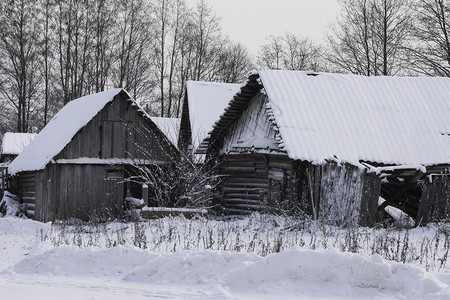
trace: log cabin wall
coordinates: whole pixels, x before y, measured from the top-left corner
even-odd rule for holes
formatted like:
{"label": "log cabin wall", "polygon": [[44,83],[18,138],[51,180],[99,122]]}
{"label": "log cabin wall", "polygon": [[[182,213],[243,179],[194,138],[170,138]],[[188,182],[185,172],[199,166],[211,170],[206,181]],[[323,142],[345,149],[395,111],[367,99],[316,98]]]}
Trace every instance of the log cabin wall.
{"label": "log cabin wall", "polygon": [[291,211],[299,208],[297,181],[297,173],[294,168],[295,162],[289,158],[285,152],[279,149],[275,131],[269,113],[267,96],[258,92],[251,100],[249,104],[231,126],[223,138],[223,142],[218,159],[219,165],[218,173],[223,176],[223,196],[221,203],[226,213],[242,213],[256,211],[260,211],[278,213]]}
{"label": "log cabin wall", "polygon": [[219,164],[218,173],[223,176],[221,187],[222,191],[221,205],[226,213],[250,213],[256,211],[275,213],[304,213],[317,216],[321,219],[340,225],[346,225],[359,224],[365,226],[373,226],[376,220],[381,181],[379,177],[368,175],[366,171],[353,166],[339,165],[332,163],[321,165],[314,165],[307,162],[300,162],[292,160],[285,155],[256,154],[226,155],[219,156]]}
{"label": "log cabin wall", "polygon": [[18,181],[18,185],[19,191],[18,195],[21,200],[24,205],[25,203],[27,217],[34,218],[36,209],[35,206],[36,190],[36,186],[38,186],[41,184],[37,184],[37,172],[22,172]]}
{"label": "log cabin wall", "polygon": [[222,198],[220,202],[223,208],[225,213],[231,214],[238,213],[250,213],[256,211],[276,213],[285,213],[294,211],[299,209],[301,193],[296,171],[297,164],[285,155],[258,154],[247,154],[223,155],[219,157],[218,173],[223,177],[221,186],[222,192]]}

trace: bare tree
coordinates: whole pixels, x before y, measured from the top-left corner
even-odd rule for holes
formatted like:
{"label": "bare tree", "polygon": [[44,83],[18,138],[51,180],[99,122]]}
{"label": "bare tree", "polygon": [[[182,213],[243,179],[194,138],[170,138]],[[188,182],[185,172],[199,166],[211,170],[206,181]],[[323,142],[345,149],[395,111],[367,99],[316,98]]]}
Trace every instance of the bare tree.
{"label": "bare tree", "polygon": [[414,35],[416,39],[415,43],[411,48],[412,69],[421,74],[431,76],[443,76],[450,77],[450,0],[417,0],[415,12],[415,18]]}
{"label": "bare tree", "polygon": [[33,113],[37,100],[38,92],[41,81],[39,52],[41,48],[41,41],[40,34],[42,29],[39,20],[39,9],[29,2],[24,0],[9,0],[1,3],[0,10],[0,93],[16,111],[16,128],[18,132],[28,132],[31,128],[30,117]]}
{"label": "bare tree", "polygon": [[[32,126],[39,128],[45,125],[50,117],[64,104],[83,95],[103,90],[113,86],[126,88],[134,98],[148,110],[163,116],[180,116],[185,80],[197,80],[234,82],[242,80],[251,67],[251,59],[243,46],[232,42],[223,35],[219,20],[205,0],[199,0],[195,7],[188,6],[185,0],[91,0],[87,1],[67,0],[39,0],[33,4],[24,0],[6,0],[0,3],[1,14],[0,35],[0,85],[1,101],[15,109],[17,131],[27,131]],[[37,116],[40,122],[31,124],[29,120]]]}
{"label": "bare tree", "polygon": [[214,73],[214,59],[216,54],[220,51],[221,47],[220,39],[221,29],[219,23],[219,19],[213,12],[210,6],[206,2],[205,0],[200,0],[193,15],[194,31],[194,36],[192,37],[196,45],[195,50],[193,75],[190,79],[199,80],[207,80],[214,77],[212,73]]}
{"label": "bare tree", "polygon": [[339,71],[365,75],[396,75],[402,71],[402,63],[405,57],[404,48],[410,37],[411,20],[408,0],[342,0],[342,15],[334,25],[333,34],[327,37],[330,48],[326,59]]}
{"label": "bare tree", "polygon": [[48,109],[50,89],[50,64],[49,60],[51,56],[50,41],[51,36],[50,32],[51,12],[51,5],[50,0],[45,0],[44,4],[44,10],[43,14],[44,18],[44,32],[43,30],[44,38],[44,46],[43,50],[44,62],[44,108],[43,125],[45,126],[47,123]]}
{"label": "bare tree", "polygon": [[[172,35],[172,43],[170,47],[169,59],[170,63],[169,67],[168,84],[168,105],[167,114],[169,117],[173,115],[178,116],[178,112],[174,114],[175,108],[181,97],[183,90],[184,82],[178,83],[177,85],[177,76],[176,78],[177,67],[180,63],[183,64],[181,57],[180,45],[183,40],[183,28],[188,24],[190,13],[184,0],[175,0],[174,6],[172,26],[171,25]],[[178,99],[177,95],[181,96]]]}
{"label": "bare tree", "polygon": [[278,37],[271,36],[268,43],[262,46],[258,54],[257,58],[257,62],[260,67],[270,69],[283,69],[282,63],[283,59],[283,38],[278,36]]}
{"label": "bare tree", "polygon": [[410,16],[412,11],[409,8],[409,0],[380,0],[374,2],[374,27],[373,29],[377,47],[376,52],[380,53],[380,60],[377,60],[376,65],[377,74],[388,75],[395,75],[400,73],[404,70],[403,63],[405,59],[405,46],[411,37],[412,20]]}
{"label": "bare tree", "polygon": [[165,114],[165,89],[164,89],[166,73],[166,42],[169,29],[170,17],[170,13],[169,9],[171,6],[170,0],[157,0],[154,6],[154,12],[156,21],[156,25],[158,28],[157,39],[155,39],[157,42],[155,48],[158,59],[157,58],[156,65],[158,70],[159,82],[160,96],[159,94],[160,102],[160,115],[162,118]]}
{"label": "bare tree", "polygon": [[274,69],[301,70],[308,70],[319,71],[321,68],[321,52],[320,47],[316,45],[309,39],[300,37],[288,33],[283,36],[271,36],[268,43],[262,46],[257,57],[257,63],[261,68]]}
{"label": "bare tree", "polygon": [[73,99],[80,97],[84,92],[84,79],[87,69],[87,56],[91,51],[90,47],[93,43],[91,36],[91,32],[87,18],[88,8],[83,6],[84,3],[73,0],[57,0],[57,33],[58,39],[59,77],[60,87],[63,97],[63,104],[67,103]]}
{"label": "bare tree", "polygon": [[247,76],[248,72],[253,69],[253,64],[250,56],[246,48],[242,44],[238,43],[234,43],[228,40],[224,42],[225,45],[221,53],[218,54],[216,66],[217,74],[216,76],[218,81],[232,83],[243,82]]}
{"label": "bare tree", "polygon": [[192,78],[193,71],[194,67],[195,46],[195,42],[193,38],[194,34],[194,30],[195,26],[193,22],[192,12],[189,12],[186,18],[184,26],[181,27],[180,37],[178,41],[178,46],[179,56],[178,63],[176,67],[176,79],[178,90],[175,101],[176,101],[176,116],[180,116],[181,112],[182,102],[184,91],[184,86],[186,81]]}
{"label": "bare tree", "polygon": [[113,70],[112,80],[115,86],[122,87],[128,90],[135,99],[142,103],[149,100],[155,86],[155,82],[153,74],[153,65],[154,61],[153,48],[153,42],[154,34],[150,8],[147,2],[140,0],[121,0],[118,4],[116,19],[117,19],[117,27],[115,45],[115,50],[118,54]]}
{"label": "bare tree", "polygon": [[92,66],[90,73],[94,80],[91,84],[94,92],[99,92],[105,90],[108,80],[114,54],[113,53],[113,34],[115,29],[114,25],[115,11],[111,8],[112,4],[111,0],[97,0],[93,1],[93,13],[90,14],[93,32],[95,33],[93,54],[92,55]]}

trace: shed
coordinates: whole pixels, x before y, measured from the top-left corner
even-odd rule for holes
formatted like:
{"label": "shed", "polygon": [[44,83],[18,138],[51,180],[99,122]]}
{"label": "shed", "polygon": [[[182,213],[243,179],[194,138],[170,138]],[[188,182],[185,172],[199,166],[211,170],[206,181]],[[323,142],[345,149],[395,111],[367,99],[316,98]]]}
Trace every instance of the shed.
{"label": "shed", "polygon": [[[377,211],[389,205],[399,208],[419,222],[427,222],[433,215],[432,211],[438,212],[438,217],[447,217],[449,211],[450,187],[449,181],[450,149],[450,78],[398,77],[374,77],[294,71],[272,70],[251,73],[247,82],[233,98],[208,137],[198,150],[215,160],[219,166],[219,173],[224,176],[221,202],[225,212],[232,213],[258,210],[283,211],[301,211],[340,223],[374,224]],[[382,207],[377,207],[380,196],[387,200]]]}
{"label": "shed", "polygon": [[0,200],[4,193],[5,189],[9,189],[9,178],[7,170],[10,163],[16,157],[17,157],[36,135],[32,133],[25,133],[7,132],[3,135],[2,142],[0,152]]}
{"label": "shed", "polygon": [[25,147],[33,140],[36,134],[30,133],[26,133],[6,132],[3,137],[2,140],[0,156],[0,163],[9,163],[22,152]]}
{"label": "shed", "polygon": [[[188,151],[194,153],[201,143],[207,136],[209,131],[212,130],[214,124],[223,112],[234,95],[239,91],[241,84],[211,82],[195,81],[187,81],[186,86],[182,112],[178,144],[180,150]],[[198,162],[202,162],[205,156],[199,155],[194,155],[194,159]]]}
{"label": "shed", "polygon": [[139,169],[145,167],[150,168],[170,164],[177,152],[175,148],[144,111],[129,95],[124,89],[114,89],[79,98],[70,102],[60,110],[27,147],[9,166],[9,173],[17,175],[17,184],[14,192],[18,194],[22,202],[27,204],[27,214],[39,221],[51,221],[57,219],[78,218],[82,219],[103,218],[117,218],[124,210],[124,197],[129,196],[141,198],[141,186],[139,182]]}

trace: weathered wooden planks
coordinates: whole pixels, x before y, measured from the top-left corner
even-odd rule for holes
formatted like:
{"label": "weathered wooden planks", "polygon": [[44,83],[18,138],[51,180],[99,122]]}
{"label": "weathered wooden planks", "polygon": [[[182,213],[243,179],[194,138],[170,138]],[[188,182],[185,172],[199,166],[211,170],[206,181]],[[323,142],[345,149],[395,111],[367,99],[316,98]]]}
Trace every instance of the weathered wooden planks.
{"label": "weathered wooden planks", "polygon": [[168,143],[165,137],[152,122],[144,118],[141,113],[131,107],[130,102],[122,98],[122,95],[118,95],[112,104],[108,104],[84,127],[74,136],[72,140],[54,159],[69,159],[82,157],[97,158],[129,158],[148,159],[150,155],[154,160],[158,160],[162,161],[167,160],[176,154],[174,149]]}
{"label": "weathered wooden planks", "polygon": [[310,177],[309,184],[312,191],[311,200],[314,204],[316,215],[323,219],[340,224],[360,224],[366,226],[374,225],[381,183],[381,179],[375,176],[368,176],[366,170],[347,165],[339,165],[332,163],[328,163],[323,165],[310,165],[309,170]]}
{"label": "weathered wooden planks", "polygon": [[[19,174],[19,188],[22,201],[28,204],[29,212],[34,208],[34,218],[41,221],[53,221],[57,219],[78,218],[86,220],[96,218],[106,219],[119,217],[122,213],[125,194],[124,182],[126,165],[122,163],[107,165],[98,160],[93,160],[93,163],[67,162],[48,164],[45,169],[34,172],[23,172]],[[85,158],[120,159],[128,158],[167,162],[171,162],[173,157],[177,155],[177,151],[153,122],[136,109],[136,105],[128,100],[122,93],[116,96],[113,102],[108,104],[85,126],[77,133],[61,152],[54,157],[54,161],[61,159],[80,159],[81,161]],[[110,170],[122,176],[108,176]],[[137,175],[127,172],[127,176]]]}
{"label": "weathered wooden planks", "polygon": [[417,217],[417,222],[420,224],[425,224],[432,221],[445,220],[449,220],[450,208],[450,174],[444,174],[440,175],[433,175],[430,177],[431,181],[427,180],[423,186],[423,190]]}

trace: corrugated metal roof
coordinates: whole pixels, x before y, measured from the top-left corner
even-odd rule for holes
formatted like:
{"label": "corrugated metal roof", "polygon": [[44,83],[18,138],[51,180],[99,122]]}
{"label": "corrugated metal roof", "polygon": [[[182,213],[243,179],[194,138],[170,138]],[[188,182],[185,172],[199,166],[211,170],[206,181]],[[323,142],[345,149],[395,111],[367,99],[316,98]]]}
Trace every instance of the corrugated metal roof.
{"label": "corrugated metal roof", "polygon": [[261,83],[268,96],[287,154],[292,158],[320,163],[329,158],[336,158],[342,161],[353,163],[361,161],[369,161],[388,164],[429,165],[450,162],[450,148],[445,140],[444,134],[450,134],[450,78],[410,77],[368,77],[364,76],[320,73],[310,77],[309,72],[295,71],[258,71]]}

